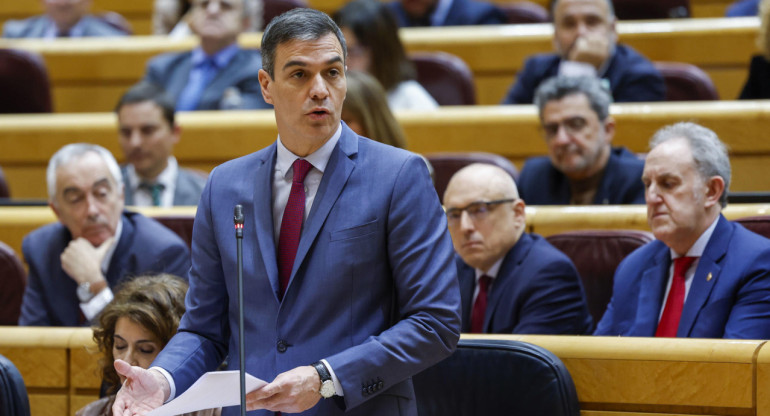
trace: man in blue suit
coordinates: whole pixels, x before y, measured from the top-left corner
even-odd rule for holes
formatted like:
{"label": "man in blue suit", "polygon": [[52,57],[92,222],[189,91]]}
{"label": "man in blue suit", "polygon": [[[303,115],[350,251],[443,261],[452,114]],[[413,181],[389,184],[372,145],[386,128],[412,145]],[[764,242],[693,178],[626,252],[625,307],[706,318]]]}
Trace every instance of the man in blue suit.
{"label": "man in blue suit", "polygon": [[617,44],[616,19],[611,0],[555,0],[552,6],[552,15],[554,19],[554,38],[555,54],[538,54],[528,59],[502,102],[504,104],[532,104],[535,90],[543,81],[554,76],[593,76],[601,78],[608,84],[615,102],[661,101],[665,99],[665,87],[662,77],[650,61],[628,46]]}
{"label": "man in blue suit", "polygon": [[549,156],[531,158],[527,160],[518,180],[521,197],[531,205],[557,205],[640,204],[644,202],[644,188],[640,180],[644,162],[623,147],[610,147],[615,133],[615,121],[609,114],[611,99],[609,92],[598,79],[591,77],[554,77],[539,86],[535,100]]}
{"label": "man in blue suit", "polygon": [[244,9],[244,0],[193,0],[190,12],[190,28],[200,39],[200,46],[188,52],[164,54],[154,58],[149,62],[144,79],[163,87],[173,99],[178,111],[233,109],[261,109],[270,107],[262,98],[258,76],[260,65],[260,51],[240,49],[237,42],[238,37],[248,25],[249,18]]}
{"label": "man in blue suit", "polygon": [[501,10],[491,3],[473,0],[397,0],[388,3],[396,18],[399,27],[453,26],[497,24],[506,24],[506,16]]}
{"label": "man in blue suit", "polygon": [[123,30],[110,24],[105,20],[92,15],[88,14],[92,0],[70,0],[66,1],[54,0],[42,0],[46,14],[22,20],[8,20],[3,27],[3,38],[39,38],[54,39],[60,37],[96,37],[125,36],[129,34]]}
{"label": "man in blue suit", "polygon": [[29,267],[28,282],[23,299],[19,325],[62,326],[74,326],[87,325],[112,298],[112,289],[128,276],[149,273],[170,273],[183,276],[189,268],[190,258],[186,244],[174,233],[162,225],[137,213],[123,212],[123,188],[119,167],[107,149],[94,145],[78,143],[65,146],[52,156],[47,171],[49,202],[59,221],[32,231],[23,241],[22,251]]}
{"label": "man in blue suit", "polygon": [[657,240],[637,249],[620,264],[615,274],[612,299],[596,330],[595,335],[765,339],[770,338],[770,240],[749,231],[740,225],[727,221],[720,213],[725,204],[731,173],[726,147],[712,131],[692,123],[679,123],[662,129],[652,138],[642,177],[646,188],[648,222]]}
{"label": "man in blue suit", "polygon": [[449,229],[454,247],[460,258],[457,262],[462,301],[463,332],[534,334],[587,334],[593,329],[592,319],[588,311],[582,285],[576,269],[569,258],[538,235],[526,233],[525,204],[518,196],[515,183],[510,175],[498,167],[486,164],[472,164],[456,172],[449,182],[443,199],[446,209]]}
{"label": "man in blue suit", "polygon": [[[344,37],[330,18],[321,12],[303,8],[280,15],[267,28],[262,39],[263,63],[260,79],[265,100],[274,105],[279,139],[271,146],[213,169],[199,205],[193,239],[193,257],[186,311],[178,332],[147,371],[117,360],[116,369],[129,378],[115,400],[115,415],[142,413],[181,393],[205,372],[214,370],[228,356],[228,369],[239,368],[236,251],[232,217],[233,205],[242,204],[245,215],[244,266],[246,371],[271,383],[247,396],[248,409],[263,409],[253,414],[300,413],[311,415],[417,415],[411,376],[451,354],[460,335],[460,295],[445,217],[421,157],[356,135],[339,120],[346,89]],[[238,408],[225,408],[223,414],[237,414]]]}

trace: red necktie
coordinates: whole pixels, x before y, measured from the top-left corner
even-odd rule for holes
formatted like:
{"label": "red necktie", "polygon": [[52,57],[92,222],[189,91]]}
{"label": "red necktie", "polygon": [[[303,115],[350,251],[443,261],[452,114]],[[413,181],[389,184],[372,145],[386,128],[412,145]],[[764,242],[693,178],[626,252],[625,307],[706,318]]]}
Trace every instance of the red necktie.
{"label": "red necktie", "polygon": [[685,299],[685,274],[697,257],[681,257],[674,259],[674,273],[669,293],[655,336],[658,337],[676,337]]}
{"label": "red necktie", "polygon": [[277,252],[281,292],[280,295],[283,297],[289,282],[297,251],[303,219],[305,204],[304,180],[308,172],[313,167],[310,163],[302,159],[297,159],[293,164],[293,179],[290,194],[284,212],[279,237]]}
{"label": "red necktie", "polygon": [[488,275],[482,275],[479,279],[478,286],[479,284],[479,290],[475,301],[473,307],[471,315],[471,333],[482,333],[486,308],[487,308],[488,290],[491,279]]}

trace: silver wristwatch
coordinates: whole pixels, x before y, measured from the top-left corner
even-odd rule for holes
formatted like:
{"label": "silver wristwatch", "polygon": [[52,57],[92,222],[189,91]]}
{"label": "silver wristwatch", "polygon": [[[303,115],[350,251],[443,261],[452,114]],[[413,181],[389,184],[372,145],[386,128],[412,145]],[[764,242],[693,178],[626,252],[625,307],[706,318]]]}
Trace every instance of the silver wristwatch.
{"label": "silver wristwatch", "polygon": [[90,290],[90,286],[91,286],[90,282],[85,282],[78,285],[77,290],[77,295],[81,303],[86,303],[92,299],[94,295]]}
{"label": "silver wristwatch", "polygon": [[321,385],[319,393],[323,398],[329,398],[333,396],[336,392],[330,373],[326,367],[323,362],[320,361],[313,364],[313,368],[314,367],[318,373],[321,381]]}

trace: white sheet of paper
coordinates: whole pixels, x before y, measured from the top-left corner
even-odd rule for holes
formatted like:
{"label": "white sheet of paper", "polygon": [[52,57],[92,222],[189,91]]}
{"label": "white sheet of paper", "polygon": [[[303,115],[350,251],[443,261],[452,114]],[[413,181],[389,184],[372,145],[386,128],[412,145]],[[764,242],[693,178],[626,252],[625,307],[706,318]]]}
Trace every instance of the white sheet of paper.
{"label": "white sheet of paper", "polygon": [[[239,370],[225,371],[209,372],[200,377],[189,389],[173,400],[147,414],[147,416],[172,416],[206,409],[240,405],[240,381]],[[247,373],[245,377],[246,390],[247,394],[264,386],[266,382]]]}

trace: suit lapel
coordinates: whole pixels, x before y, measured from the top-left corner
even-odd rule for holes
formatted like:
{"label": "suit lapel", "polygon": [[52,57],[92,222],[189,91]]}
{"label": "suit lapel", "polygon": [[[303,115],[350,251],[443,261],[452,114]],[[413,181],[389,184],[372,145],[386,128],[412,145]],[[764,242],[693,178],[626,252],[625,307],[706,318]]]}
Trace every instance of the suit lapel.
{"label": "suit lapel", "polygon": [[187,84],[190,76],[190,72],[192,68],[191,58],[193,53],[189,51],[185,52],[179,63],[172,71],[170,75],[167,79],[166,88],[167,92],[173,97],[175,101],[178,100],[179,96],[184,88]]}
{"label": "suit lapel", "polygon": [[470,332],[470,322],[472,306],[472,300],[475,289],[475,269],[469,266],[459,259],[455,259],[458,265],[458,278],[460,287],[462,311],[462,332]]}
{"label": "suit lapel", "polygon": [[484,319],[483,332],[490,332],[490,323],[493,316],[499,303],[503,297],[503,293],[510,293],[510,291],[500,289],[514,283],[507,281],[514,275],[513,271],[527,256],[532,246],[533,242],[532,237],[526,233],[522,233],[520,238],[504,258],[493,284],[492,289],[488,295],[488,301]]}
{"label": "suit lapel", "polygon": [[307,255],[310,248],[321,228],[342,191],[351,173],[355,167],[355,163],[349,158],[358,151],[357,135],[343,125],[342,134],[330,158],[318,189],[306,224],[303,226],[298,248],[287,291],[291,289],[297,271]]}
{"label": "suit lapel", "polygon": [[720,215],[719,221],[700,259],[684,304],[676,337],[688,337],[699,313],[709,296],[719,276],[721,268],[718,264],[725,255],[734,230],[726,219]]}
{"label": "suit lapel", "polygon": [[[280,285],[277,264],[272,211],[272,183],[276,153],[276,146],[275,141],[268,149],[260,166],[256,169],[254,193],[252,200],[254,201],[255,234],[259,246],[260,256],[254,256],[255,260],[260,257],[264,260],[264,265],[273,294],[277,302]],[[255,265],[255,270],[259,269],[258,265]]]}
{"label": "suit lapel", "polygon": [[652,265],[643,272],[639,290],[640,291],[635,322],[635,326],[629,335],[636,336],[653,336],[657,328],[659,315],[661,310],[663,295],[670,265],[670,251],[665,245],[661,245],[661,250],[656,254]]}
{"label": "suit lapel", "polygon": [[234,86],[234,80],[237,80],[236,76],[243,66],[239,63],[245,58],[241,49],[237,52],[226,66],[220,70],[206,87],[202,93],[199,103],[199,107],[203,107],[203,103],[213,103],[212,108],[217,109],[222,98],[226,88],[230,86]]}
{"label": "suit lapel", "polygon": [[128,217],[135,214],[124,212],[121,216],[122,228],[121,235],[109,264],[107,272],[105,277],[108,282],[110,287],[114,288],[121,276],[126,270],[130,269],[127,264],[131,256],[125,254],[132,252],[132,246],[134,234],[134,226],[132,221],[128,220]]}

